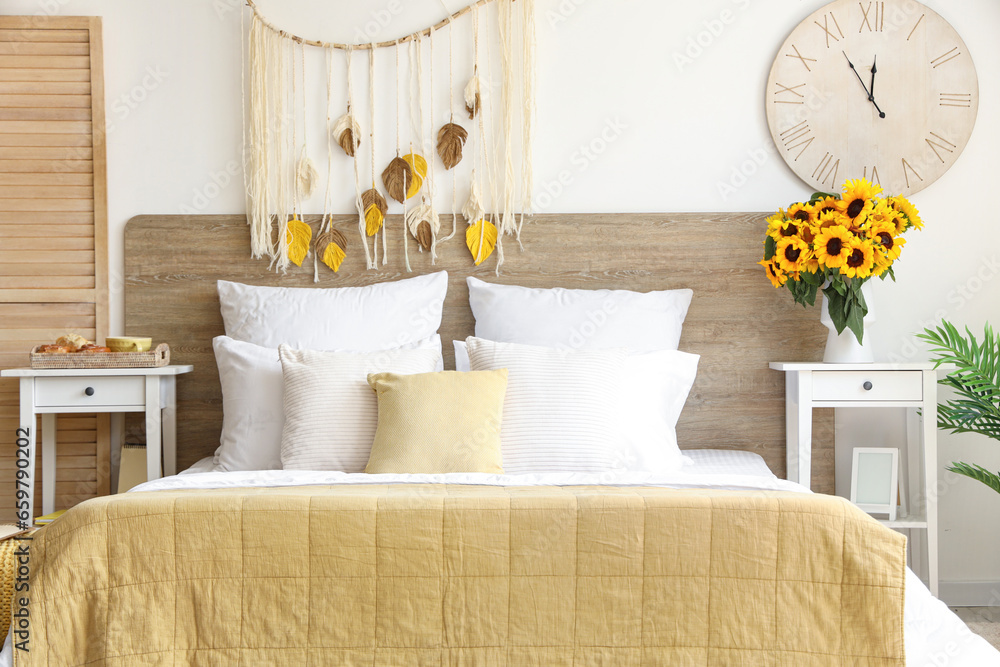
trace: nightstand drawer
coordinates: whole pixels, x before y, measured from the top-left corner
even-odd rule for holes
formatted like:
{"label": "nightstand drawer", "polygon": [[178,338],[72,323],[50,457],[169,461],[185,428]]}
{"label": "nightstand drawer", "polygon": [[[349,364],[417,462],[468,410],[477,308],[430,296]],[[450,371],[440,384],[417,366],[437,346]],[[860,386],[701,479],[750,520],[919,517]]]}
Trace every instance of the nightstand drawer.
{"label": "nightstand drawer", "polygon": [[80,376],[78,377],[40,377],[35,379],[35,404],[40,407],[130,406],[142,406],[145,402],[145,378],[140,376],[94,377]]}
{"label": "nightstand drawer", "polygon": [[812,374],[813,378],[813,401],[922,401],[922,373],[918,371],[817,371]]}

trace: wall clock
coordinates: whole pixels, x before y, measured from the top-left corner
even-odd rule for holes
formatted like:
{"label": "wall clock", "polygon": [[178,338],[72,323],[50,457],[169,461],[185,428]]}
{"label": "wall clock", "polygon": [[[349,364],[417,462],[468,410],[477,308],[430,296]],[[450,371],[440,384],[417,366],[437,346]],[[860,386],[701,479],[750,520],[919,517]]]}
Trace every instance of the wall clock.
{"label": "wall clock", "polygon": [[797,175],[818,191],[837,191],[846,179],[863,177],[881,185],[887,193],[910,195],[930,185],[953,165],[971,137],[978,109],[979,95],[976,70],[968,48],[952,26],[932,10],[914,0],[880,1],[836,0],[813,13],[792,31],[774,59],[766,89],[766,113],[770,131],[779,153]]}

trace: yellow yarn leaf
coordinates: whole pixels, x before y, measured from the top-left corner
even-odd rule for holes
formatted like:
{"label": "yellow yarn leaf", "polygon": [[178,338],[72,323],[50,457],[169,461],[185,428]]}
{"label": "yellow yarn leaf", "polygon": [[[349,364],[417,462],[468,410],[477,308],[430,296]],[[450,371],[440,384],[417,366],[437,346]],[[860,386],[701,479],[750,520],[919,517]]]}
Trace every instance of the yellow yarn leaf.
{"label": "yellow yarn leaf", "polygon": [[296,218],[293,218],[287,222],[287,231],[286,236],[288,248],[288,256],[289,260],[300,267],[308,253],[313,231],[309,225]]}
{"label": "yellow yarn leaf", "polygon": [[497,227],[483,218],[468,227],[466,237],[467,245],[477,266],[487,259],[493,252],[495,248],[498,236]]}
{"label": "yellow yarn leaf", "polygon": [[423,182],[427,175],[428,163],[424,157],[416,153],[410,153],[403,156],[403,160],[410,166],[412,173],[412,178],[409,184],[406,196],[407,200],[413,197],[420,191]]}
{"label": "yellow yarn leaf", "polygon": [[331,242],[327,244],[322,257],[322,262],[335,272],[339,271],[341,265],[346,256],[346,252],[335,243]]}
{"label": "yellow yarn leaf", "polygon": [[378,233],[382,226],[384,217],[377,204],[372,203],[365,210],[366,232],[368,236],[373,236]]}
{"label": "yellow yarn leaf", "polygon": [[414,153],[410,153],[403,156],[403,158],[410,166],[413,171],[421,180],[426,178],[427,174],[428,166],[426,159],[421,155]]}
{"label": "yellow yarn leaf", "polygon": [[418,193],[422,186],[423,181],[422,177],[415,173],[410,183],[407,191],[406,198],[409,199],[413,197]]}

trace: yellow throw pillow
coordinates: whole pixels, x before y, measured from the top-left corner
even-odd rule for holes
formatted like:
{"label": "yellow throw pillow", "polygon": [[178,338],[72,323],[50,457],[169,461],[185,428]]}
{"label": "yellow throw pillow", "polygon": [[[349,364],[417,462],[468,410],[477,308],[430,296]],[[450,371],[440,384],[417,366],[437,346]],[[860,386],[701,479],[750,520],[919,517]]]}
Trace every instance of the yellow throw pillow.
{"label": "yellow throw pillow", "polygon": [[507,384],[507,369],[486,371],[466,372],[449,371],[408,375],[386,372],[368,374],[368,383],[376,392],[378,404],[378,426],[365,473],[441,473],[460,472],[503,473],[500,434],[504,400]]}

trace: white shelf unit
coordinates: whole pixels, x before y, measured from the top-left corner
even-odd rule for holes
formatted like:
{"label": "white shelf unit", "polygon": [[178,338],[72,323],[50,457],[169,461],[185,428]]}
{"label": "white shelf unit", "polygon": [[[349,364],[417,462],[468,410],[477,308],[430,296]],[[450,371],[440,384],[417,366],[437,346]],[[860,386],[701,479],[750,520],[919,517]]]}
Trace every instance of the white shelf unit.
{"label": "white shelf unit", "polygon": [[809,488],[811,477],[812,413],[813,408],[902,408],[908,411],[906,446],[901,448],[901,460],[905,461],[901,477],[906,487],[901,512],[895,521],[881,521],[886,527],[909,532],[912,568],[919,574],[923,573],[933,595],[938,595],[937,450],[937,396],[938,374],[932,363],[889,364],[885,363],[852,364],[771,362],[769,368],[786,373],[786,422],[787,478]]}

